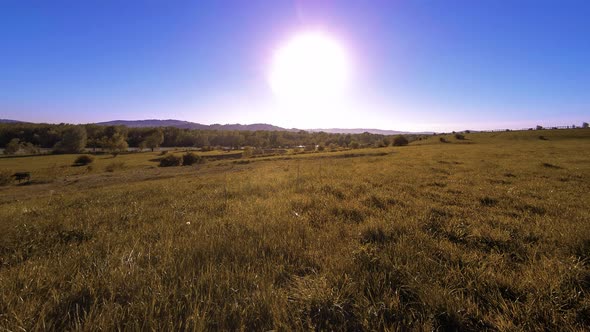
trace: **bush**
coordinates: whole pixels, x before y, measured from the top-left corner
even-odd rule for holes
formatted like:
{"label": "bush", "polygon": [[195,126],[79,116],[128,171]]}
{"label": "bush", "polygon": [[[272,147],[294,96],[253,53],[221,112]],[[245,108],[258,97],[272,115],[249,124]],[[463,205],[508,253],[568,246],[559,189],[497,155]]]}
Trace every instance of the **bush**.
{"label": "bush", "polygon": [[199,164],[203,162],[204,161],[202,157],[191,152],[188,152],[182,156],[182,165],[185,166],[189,166],[195,164]]}
{"label": "bush", "polygon": [[74,162],[74,166],[83,166],[88,165],[93,162],[94,158],[92,156],[88,155],[82,155],[78,157],[77,157]]}
{"label": "bush", "polygon": [[448,143],[448,142],[444,137],[440,137],[439,139],[441,143]]}
{"label": "bush", "polygon": [[180,166],[181,164],[182,158],[180,157],[175,156],[171,154],[159,160],[161,161],[160,162],[159,166],[161,167],[165,167]]}
{"label": "bush", "polygon": [[404,146],[408,145],[409,141],[408,140],[405,136],[401,135],[397,136],[396,136],[393,141],[393,146]]}
{"label": "bush", "polygon": [[464,140],[465,138],[465,136],[461,134],[457,133],[456,135],[455,133],[455,138],[458,140]]}

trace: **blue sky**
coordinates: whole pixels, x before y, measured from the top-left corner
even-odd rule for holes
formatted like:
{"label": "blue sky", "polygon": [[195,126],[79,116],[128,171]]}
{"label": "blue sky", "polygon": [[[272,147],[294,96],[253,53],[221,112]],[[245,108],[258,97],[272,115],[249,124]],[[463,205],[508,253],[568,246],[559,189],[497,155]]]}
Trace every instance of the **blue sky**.
{"label": "blue sky", "polygon": [[[530,127],[536,125],[571,125],[590,120],[590,1],[466,1],[370,1],[271,0],[213,1],[110,0],[64,1],[5,0],[0,2],[0,117],[35,122],[82,123],[122,119],[172,118],[203,123],[265,123],[298,128],[355,127],[407,130],[450,130]],[[325,110],[313,110],[319,116],[298,116],[297,110],[283,108],[269,88],[268,75],[273,54],[280,45],[299,33],[311,29],[320,30],[328,34],[345,48],[351,60],[351,84],[339,102]]]}

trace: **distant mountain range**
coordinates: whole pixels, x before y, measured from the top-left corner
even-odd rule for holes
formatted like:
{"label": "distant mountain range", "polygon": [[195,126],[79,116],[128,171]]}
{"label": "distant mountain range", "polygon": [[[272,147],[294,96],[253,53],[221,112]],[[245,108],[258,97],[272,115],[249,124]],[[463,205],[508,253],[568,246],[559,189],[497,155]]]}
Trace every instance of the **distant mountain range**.
{"label": "distant mountain range", "polygon": [[206,125],[193,122],[169,119],[165,120],[150,119],[148,120],[118,120],[95,123],[98,125],[103,125],[107,126],[112,125],[123,125],[129,127],[174,127],[184,129],[213,130],[233,130],[256,131],[260,130],[267,131],[295,131],[298,129],[287,129],[267,124],[251,124],[247,125],[237,124],[223,124],[225,125],[218,124]]}
{"label": "distant mountain range", "polygon": [[[117,120],[95,123],[96,125],[115,126],[119,125],[138,128],[145,127],[174,127],[183,129],[200,130],[228,130],[251,131],[300,131],[294,128],[289,129],[263,123],[245,125],[239,124],[216,124],[208,125],[186,121],[170,119],[165,120],[151,119],[145,120]],[[332,128],[328,129],[305,129],[305,131],[314,132],[339,133],[350,134],[360,134],[366,132],[374,134],[388,135],[405,134],[430,134],[433,132],[423,132],[417,133],[401,131],[374,129],[367,129],[359,128],[351,129]],[[0,119],[0,123],[25,123],[21,121],[4,119]]]}
{"label": "distant mountain range", "polygon": [[16,120],[2,119],[0,119],[0,123],[24,123],[26,122]]}
{"label": "distant mountain range", "polygon": [[328,129],[306,129],[306,131],[313,132],[339,133],[346,134],[361,134],[365,132],[368,132],[372,134],[388,135],[411,134],[431,134],[434,132],[416,132],[398,131],[392,130],[370,129],[359,128],[351,129],[332,128]]}

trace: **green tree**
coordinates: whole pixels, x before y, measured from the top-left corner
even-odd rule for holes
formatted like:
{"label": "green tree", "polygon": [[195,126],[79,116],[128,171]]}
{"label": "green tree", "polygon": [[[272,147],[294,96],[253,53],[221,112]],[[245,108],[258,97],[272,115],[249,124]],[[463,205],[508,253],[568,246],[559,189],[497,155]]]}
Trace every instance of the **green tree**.
{"label": "green tree", "polygon": [[158,129],[148,136],[146,137],[145,142],[146,146],[152,150],[152,152],[153,152],[155,148],[159,147],[163,142],[164,141],[164,137],[163,132],[159,129]]}
{"label": "green tree", "polygon": [[11,154],[15,154],[20,150],[21,146],[20,141],[18,138],[14,138],[7,144],[3,153],[8,155]]}
{"label": "green tree", "polygon": [[123,134],[116,132],[109,138],[107,138],[102,147],[114,155],[112,156],[117,156],[120,152],[124,152],[127,151],[128,145]]}
{"label": "green tree", "polygon": [[20,144],[21,148],[28,154],[39,154],[40,152],[40,151],[39,147],[29,142],[25,142]]}
{"label": "green tree", "polygon": [[582,127],[583,128],[589,128],[589,124],[587,122],[583,122]]}
{"label": "green tree", "polygon": [[54,148],[54,152],[59,153],[76,153],[80,152],[85,148],[87,140],[87,135],[85,127],[81,126],[72,126],[64,131],[63,135],[62,140],[55,144]]}

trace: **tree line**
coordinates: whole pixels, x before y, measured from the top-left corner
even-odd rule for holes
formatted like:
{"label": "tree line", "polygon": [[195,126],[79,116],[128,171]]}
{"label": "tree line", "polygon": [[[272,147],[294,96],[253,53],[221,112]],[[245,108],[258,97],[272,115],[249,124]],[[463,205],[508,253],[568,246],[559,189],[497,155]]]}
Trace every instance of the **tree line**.
{"label": "tree line", "polygon": [[92,124],[85,125],[9,123],[0,125],[0,147],[5,148],[5,153],[14,153],[21,151],[28,153],[38,153],[40,148],[51,149],[56,153],[73,153],[80,152],[86,149],[99,149],[115,153],[126,151],[129,147],[154,150],[159,147],[193,147],[206,149],[215,147],[238,148],[247,146],[257,148],[289,148],[301,146],[338,147],[357,148],[371,146],[387,146],[393,143],[396,137],[369,133],[355,134],[341,134],[321,132],[293,131],[246,131],[200,130],[182,129],[174,127],[140,128],[132,128],[124,126],[104,126]]}

